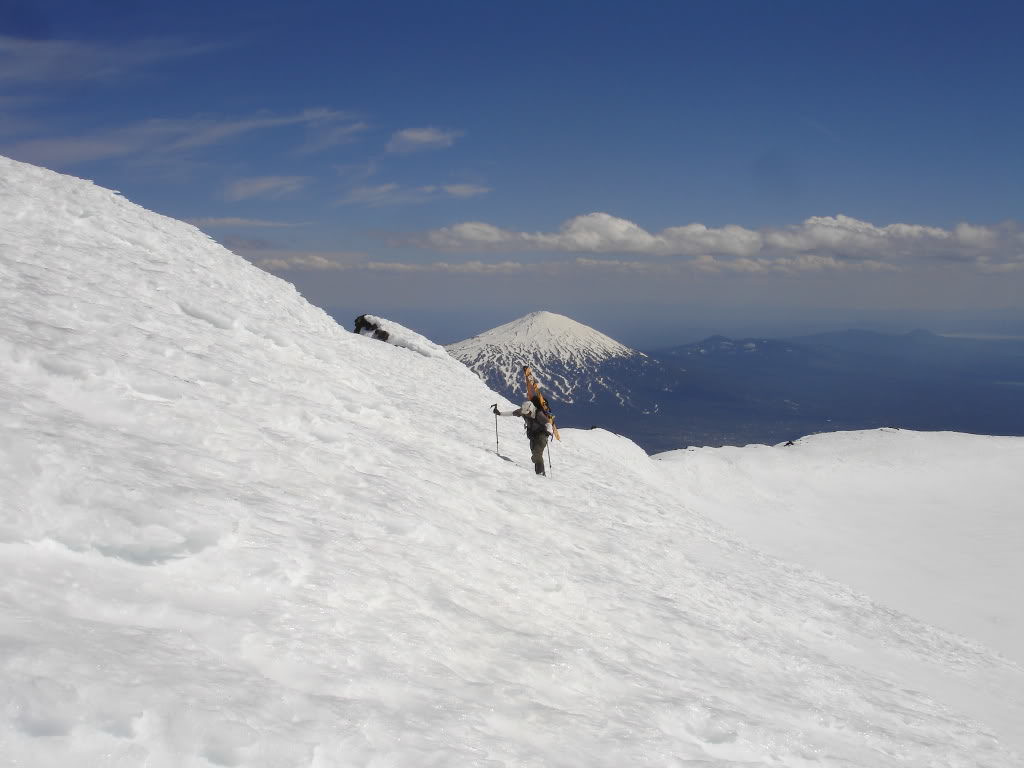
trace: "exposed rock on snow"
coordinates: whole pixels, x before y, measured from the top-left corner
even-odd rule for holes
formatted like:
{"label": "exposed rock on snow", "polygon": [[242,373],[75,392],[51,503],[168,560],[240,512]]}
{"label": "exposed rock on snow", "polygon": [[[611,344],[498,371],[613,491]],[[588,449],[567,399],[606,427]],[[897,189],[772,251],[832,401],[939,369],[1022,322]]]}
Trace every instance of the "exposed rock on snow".
{"label": "exposed rock on snow", "polygon": [[[449,358],[448,354],[443,346],[436,344],[420,334],[405,327],[394,321],[368,314],[359,316],[370,323],[373,327],[382,331],[386,342],[395,346],[407,349],[427,357]],[[373,336],[373,332],[361,334]]]}

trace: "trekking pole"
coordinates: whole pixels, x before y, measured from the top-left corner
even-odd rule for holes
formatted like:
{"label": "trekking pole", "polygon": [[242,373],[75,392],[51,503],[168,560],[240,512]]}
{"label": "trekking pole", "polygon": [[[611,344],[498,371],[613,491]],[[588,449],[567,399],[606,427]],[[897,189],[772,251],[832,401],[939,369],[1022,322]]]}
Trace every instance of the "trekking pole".
{"label": "trekking pole", "polygon": [[[500,456],[498,436],[498,414],[496,413],[494,414],[495,420],[495,424],[496,446],[496,455]],[[492,410],[496,409],[497,405],[496,403],[492,405]]]}
{"label": "trekking pole", "polygon": [[553,479],[553,464],[551,459],[551,455],[550,446],[551,437],[549,435],[549,439],[547,447],[548,459],[548,466],[551,473],[550,475]]}

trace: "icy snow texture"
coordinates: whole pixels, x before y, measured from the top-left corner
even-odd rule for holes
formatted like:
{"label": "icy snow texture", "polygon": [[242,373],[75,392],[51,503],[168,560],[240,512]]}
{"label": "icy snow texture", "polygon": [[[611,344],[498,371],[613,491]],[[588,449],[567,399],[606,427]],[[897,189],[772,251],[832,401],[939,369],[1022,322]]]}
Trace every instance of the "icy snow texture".
{"label": "icy snow texture", "polygon": [[619,358],[647,357],[589,327],[565,316],[541,310],[447,347],[449,354],[464,363],[482,378],[500,382],[502,391],[523,391],[523,365],[530,365],[549,398],[554,401],[573,402],[602,363]]}
{"label": "icy snow texture", "polygon": [[[554,479],[534,478],[522,432],[501,424],[502,461],[494,452],[493,393],[455,360],[421,355],[351,333],[302,300],[291,286],[247,264],[188,225],[158,216],[88,183],[0,158],[0,700],[0,760],[19,766],[594,766],[1019,766],[1024,678],[1019,666],[977,643],[922,623],[810,570],[764,555],[682,503],[671,462],[652,460],[630,441],[604,432],[567,430],[553,450]],[[1004,469],[978,504],[1019,502],[1019,449],[997,457]],[[806,479],[825,494],[847,475],[837,471]],[[935,474],[938,501],[960,476]],[[941,451],[949,435],[929,435],[921,450]],[[438,391],[460,405],[458,412],[435,407]],[[742,473],[715,482],[748,483]]]}

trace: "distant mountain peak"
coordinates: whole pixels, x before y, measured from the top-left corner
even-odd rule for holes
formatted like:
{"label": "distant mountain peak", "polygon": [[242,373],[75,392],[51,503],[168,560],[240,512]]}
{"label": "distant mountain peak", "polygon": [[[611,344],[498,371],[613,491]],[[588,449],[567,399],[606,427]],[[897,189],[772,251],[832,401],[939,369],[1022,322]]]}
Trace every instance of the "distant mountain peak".
{"label": "distant mountain peak", "polygon": [[600,367],[612,361],[644,361],[646,356],[590,327],[563,315],[548,311],[536,311],[465,340],[447,346],[447,351],[492,385],[507,393],[518,393],[522,388],[522,367],[527,364],[534,369],[542,386],[552,398],[571,403],[583,394],[583,390],[592,385],[587,376],[594,376]]}
{"label": "distant mountain peak", "polygon": [[564,363],[592,363],[618,357],[623,358],[641,354],[590,327],[563,315],[547,311],[536,311],[463,341],[450,345],[447,350],[460,359],[490,348],[500,348],[524,356],[523,364],[537,365],[555,358]]}

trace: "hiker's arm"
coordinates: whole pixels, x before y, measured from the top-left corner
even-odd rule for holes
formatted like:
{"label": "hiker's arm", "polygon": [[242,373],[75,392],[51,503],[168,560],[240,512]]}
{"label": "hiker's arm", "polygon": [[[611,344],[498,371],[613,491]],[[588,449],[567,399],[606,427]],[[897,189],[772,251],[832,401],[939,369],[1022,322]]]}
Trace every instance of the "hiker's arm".
{"label": "hiker's arm", "polygon": [[553,425],[551,417],[546,414],[542,412],[538,412],[537,418],[538,422],[543,424],[545,429],[549,435],[553,435]]}

